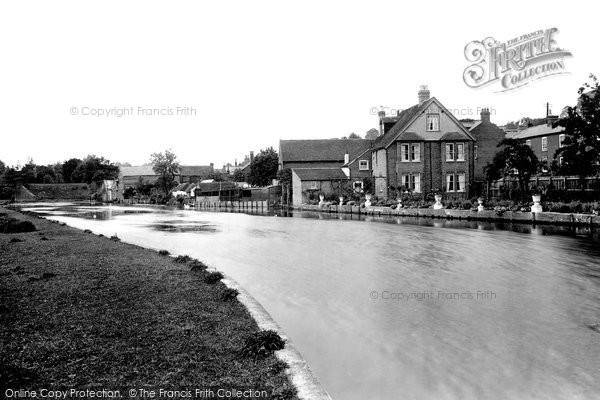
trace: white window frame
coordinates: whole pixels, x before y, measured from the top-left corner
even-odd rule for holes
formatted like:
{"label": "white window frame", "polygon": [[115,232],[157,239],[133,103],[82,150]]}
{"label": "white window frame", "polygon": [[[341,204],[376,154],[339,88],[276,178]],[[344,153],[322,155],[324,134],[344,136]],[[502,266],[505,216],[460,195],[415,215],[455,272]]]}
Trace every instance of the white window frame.
{"label": "white window frame", "polygon": [[[426,114],[426,131],[431,132],[435,132],[440,131],[440,114],[438,113],[428,113],[430,114]],[[430,127],[431,123],[433,123],[434,124]]]}
{"label": "white window frame", "polygon": [[456,192],[465,192],[466,190],[466,174],[464,173],[458,173],[455,178],[456,186]]}
{"label": "white window frame", "polygon": [[566,135],[564,134],[560,134],[559,137],[559,146],[560,148],[564,147],[564,143],[563,143],[565,139]]}
{"label": "white window frame", "polygon": [[353,184],[353,189],[356,190],[358,186],[359,187],[361,188],[359,189],[363,189],[364,185],[363,181],[354,181]]}
{"label": "white window frame", "polygon": [[313,190],[318,189],[318,182],[316,181],[311,181],[310,184],[310,189]]}
{"label": "white window frame", "polygon": [[415,174],[411,175],[411,185],[414,193],[421,193],[421,174],[419,173],[417,174]]}
{"label": "white window frame", "polygon": [[454,174],[451,173],[446,175],[446,190],[449,192],[453,192],[455,191]]}
{"label": "white window frame", "polygon": [[[445,148],[445,157],[446,161],[451,162],[453,162],[455,157],[455,144],[453,143],[446,143]],[[450,148],[450,152],[448,151]],[[450,158],[449,156],[450,154]]]}
{"label": "white window frame", "polygon": [[401,158],[401,162],[410,162],[410,144],[406,143],[401,143],[400,147],[401,155],[400,160]]}
{"label": "white window frame", "polygon": [[[463,143],[456,143],[455,146],[455,153],[456,161],[465,161],[465,144]],[[462,148],[462,152],[458,149]]]}
{"label": "white window frame", "polygon": [[474,160],[478,160],[478,147],[476,144],[474,147]]}
{"label": "white window frame", "polygon": [[546,137],[542,137],[541,144],[541,152],[548,151],[548,138]]}
{"label": "white window frame", "polygon": [[410,144],[410,156],[411,162],[420,162],[420,143],[414,143]]}
{"label": "white window frame", "polygon": [[401,179],[402,181],[402,186],[404,186],[408,191],[410,188],[410,175],[408,174],[403,174]]}
{"label": "white window frame", "polygon": [[532,146],[531,140],[526,140],[525,144],[531,148]]}
{"label": "white window frame", "polygon": [[359,170],[362,171],[369,170],[369,161],[367,160],[359,160]]}

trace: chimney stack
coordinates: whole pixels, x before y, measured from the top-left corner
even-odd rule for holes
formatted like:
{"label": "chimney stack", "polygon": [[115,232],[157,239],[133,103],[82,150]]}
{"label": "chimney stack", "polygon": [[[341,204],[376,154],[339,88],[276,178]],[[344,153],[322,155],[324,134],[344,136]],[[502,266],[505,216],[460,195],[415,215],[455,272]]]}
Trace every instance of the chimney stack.
{"label": "chimney stack", "polygon": [[344,156],[344,165],[347,165],[348,164],[350,160],[349,159],[349,154],[346,152]]}
{"label": "chimney stack", "polygon": [[418,94],[418,98],[419,104],[421,104],[426,101],[430,99],[430,92],[428,89],[427,85],[421,85]]}
{"label": "chimney stack", "polygon": [[490,122],[490,112],[488,108],[484,108],[481,110],[480,117],[482,122]]}
{"label": "chimney stack", "polygon": [[548,115],[546,119],[547,119],[547,126],[552,127],[553,124],[558,121],[558,116],[554,115]]}
{"label": "chimney stack", "polygon": [[250,151],[250,160],[251,164],[254,159],[254,152],[252,151]]}

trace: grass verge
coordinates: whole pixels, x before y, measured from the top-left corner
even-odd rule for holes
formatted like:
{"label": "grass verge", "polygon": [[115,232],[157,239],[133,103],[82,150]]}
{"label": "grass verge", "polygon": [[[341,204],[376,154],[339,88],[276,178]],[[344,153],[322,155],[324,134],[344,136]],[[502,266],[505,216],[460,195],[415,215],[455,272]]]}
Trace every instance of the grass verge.
{"label": "grass verge", "polygon": [[197,260],[161,256],[158,252],[80,231],[76,229],[8,210],[2,210],[8,217],[35,223],[38,232],[0,234],[0,386],[28,390],[44,387],[92,389],[147,388],[226,388],[266,390],[272,399],[298,399],[281,363],[272,352],[261,358],[244,356],[248,341],[260,334],[260,330],[246,309],[225,286]]}

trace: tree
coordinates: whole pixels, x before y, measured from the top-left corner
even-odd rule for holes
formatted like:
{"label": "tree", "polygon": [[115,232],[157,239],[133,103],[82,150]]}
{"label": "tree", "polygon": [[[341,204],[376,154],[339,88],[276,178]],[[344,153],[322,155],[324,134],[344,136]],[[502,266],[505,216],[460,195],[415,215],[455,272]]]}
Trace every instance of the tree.
{"label": "tree", "polygon": [[536,173],[538,169],[539,163],[538,159],[532,149],[526,144],[524,140],[512,139],[504,139],[497,145],[502,149],[496,153],[492,163],[485,166],[486,177],[488,181],[494,181],[504,177],[517,178],[519,185],[521,195],[525,196],[528,191],[528,183],[532,175]]}
{"label": "tree", "polygon": [[587,175],[596,174],[600,171],[599,163],[600,159],[600,98],[599,83],[596,76],[590,75],[592,83],[585,83],[578,91],[579,98],[578,105],[571,107],[566,107],[561,117],[554,125],[563,127],[565,133],[564,146],[556,150],[555,157],[563,157],[560,172],[566,174],[578,175],[582,181]]}
{"label": "tree", "polygon": [[180,172],[180,165],[175,154],[168,148],[164,153],[153,153],[150,158],[150,160],[153,166],[153,170],[159,177],[157,181],[157,186],[161,188],[166,195],[176,185],[175,180],[175,176]]}
{"label": "tree", "polygon": [[216,182],[220,182],[225,181],[225,179],[222,173],[218,171],[214,171],[207,175],[208,180],[209,179],[213,179]]}
{"label": "tree", "polygon": [[244,180],[244,175],[240,168],[238,169],[233,172],[232,178],[234,182],[243,182]]}
{"label": "tree", "polygon": [[249,183],[254,186],[268,186],[271,180],[276,178],[277,174],[279,161],[277,152],[271,147],[265,150],[261,150],[257,156],[253,160],[250,166]]}
{"label": "tree", "polygon": [[361,136],[353,132],[348,136],[348,139],[361,139]]}
{"label": "tree", "polygon": [[82,162],[83,161],[77,158],[71,158],[63,163],[62,166],[62,174],[64,181],[64,182],[69,183],[73,182],[72,179],[72,175],[73,173]]}
{"label": "tree", "polygon": [[84,182],[89,184],[93,182],[99,182],[103,180],[113,180],[117,178],[119,173],[119,167],[115,165],[108,160],[102,157],[98,157],[94,155],[88,155],[76,168],[71,175],[71,182]]}
{"label": "tree", "polygon": [[6,167],[5,163],[0,160],[0,178],[3,175],[6,169]]}

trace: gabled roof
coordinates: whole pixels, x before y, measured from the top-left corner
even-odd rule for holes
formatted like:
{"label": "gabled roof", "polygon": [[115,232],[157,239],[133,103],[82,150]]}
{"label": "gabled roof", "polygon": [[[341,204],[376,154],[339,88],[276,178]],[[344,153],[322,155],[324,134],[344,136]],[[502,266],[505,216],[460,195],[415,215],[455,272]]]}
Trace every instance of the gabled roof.
{"label": "gabled roof", "polygon": [[207,175],[213,172],[213,167],[209,166],[181,166],[180,169],[180,175],[189,176],[198,176]]}
{"label": "gabled roof", "polygon": [[315,181],[338,180],[344,180],[348,179],[345,173],[339,168],[295,168],[291,170],[303,181]]}
{"label": "gabled roof", "polygon": [[507,133],[495,124],[489,121],[479,121],[469,129],[470,133],[477,139],[478,138],[488,137],[496,135],[500,135],[504,137]]}
{"label": "gabled roof", "polygon": [[402,111],[396,118],[397,120],[394,126],[386,133],[378,138],[374,145],[374,148],[385,148],[389,146],[395,139],[396,134],[402,130],[419,112],[422,107],[418,104],[407,109]]}
{"label": "gabled roof", "polygon": [[507,137],[515,139],[524,139],[533,137],[550,135],[555,134],[563,133],[564,128],[560,126],[553,128],[547,124],[539,125],[527,128],[519,132],[511,133],[507,134]]}
{"label": "gabled roof", "polygon": [[[420,104],[415,105],[401,112],[398,116],[398,120],[394,126],[386,133],[377,140],[374,146],[375,149],[387,148],[401,136],[404,132],[414,121],[422,113],[434,102],[456,125],[460,132],[455,132],[460,135],[460,140],[475,140],[462,123],[457,120],[434,96],[428,100]],[[418,139],[414,137],[411,139],[400,139],[403,140],[440,141],[447,134],[444,132],[428,132],[426,138],[413,133]]]}
{"label": "gabled roof", "polygon": [[142,166],[121,166],[120,169],[122,176],[126,177],[127,176],[153,176],[157,175],[153,170],[153,165],[144,165]]}
{"label": "gabled roof", "polygon": [[280,140],[280,155],[283,162],[317,162],[330,161],[343,162],[345,154],[348,153],[351,160],[370,147],[372,141],[363,139],[318,139],[316,140]]}

